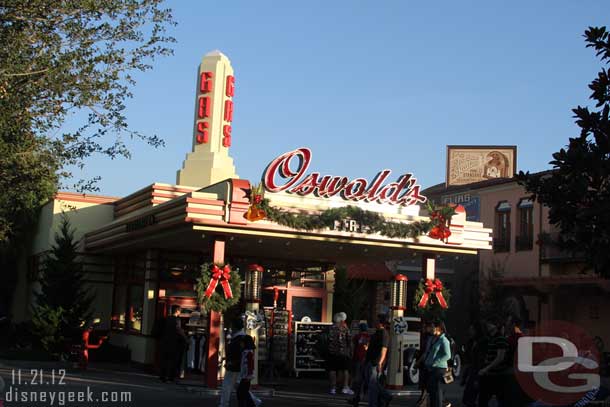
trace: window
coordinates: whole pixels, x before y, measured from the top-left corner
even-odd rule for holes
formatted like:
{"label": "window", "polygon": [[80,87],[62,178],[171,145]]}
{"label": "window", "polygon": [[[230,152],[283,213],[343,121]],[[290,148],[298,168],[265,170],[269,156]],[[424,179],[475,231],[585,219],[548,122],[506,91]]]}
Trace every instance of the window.
{"label": "window", "polygon": [[519,216],[518,234],[516,237],[516,250],[532,250],[533,246],[533,201],[530,199],[521,199],[518,205],[518,218]]}
{"label": "window", "polygon": [[510,220],[511,208],[509,202],[503,201],[497,205],[496,210],[495,233],[493,244],[494,251],[499,252],[506,252],[510,251],[510,241],[511,237],[510,228]]}
{"label": "window", "polygon": [[141,332],[142,326],[143,307],[144,299],[144,290],[142,285],[130,285],[122,284],[115,287],[113,310],[111,321],[111,327],[114,329]]}
{"label": "window", "polygon": [[306,316],[310,317],[312,321],[322,321],[322,299],[313,297],[292,297],[292,309],[293,317],[295,321],[301,321],[302,318]]}
{"label": "window", "polygon": [[133,285],[129,287],[129,294],[128,313],[127,326],[128,330],[132,331],[141,332],[142,328],[143,305],[144,297],[144,291],[143,286],[139,285]]}
{"label": "window", "polygon": [[122,330],[125,328],[125,324],[127,292],[127,285],[115,285],[114,299],[113,310],[111,322],[111,327],[114,329]]}

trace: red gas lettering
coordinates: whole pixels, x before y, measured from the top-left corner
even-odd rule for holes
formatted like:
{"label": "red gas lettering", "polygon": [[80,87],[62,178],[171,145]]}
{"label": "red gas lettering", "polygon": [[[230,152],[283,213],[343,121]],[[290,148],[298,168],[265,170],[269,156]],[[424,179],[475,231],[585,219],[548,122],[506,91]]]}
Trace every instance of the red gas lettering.
{"label": "red gas lettering", "polygon": [[209,142],[209,123],[207,122],[198,122],[197,125],[197,132],[196,140],[197,144],[204,144]]}
{"label": "red gas lettering", "polygon": [[203,93],[207,93],[212,91],[213,89],[213,80],[212,82],[213,73],[211,72],[203,72],[201,73],[200,82],[200,91]]}
{"label": "red gas lettering", "polygon": [[226,77],[226,96],[229,97],[233,97],[234,95],[234,76],[230,75]]}
{"label": "red gas lettering", "polygon": [[230,147],[231,145],[231,130],[232,130],[230,125],[224,125],[223,130],[223,137],[224,135],[222,142],[224,147]]}
{"label": "red gas lettering", "polygon": [[205,118],[210,116],[211,106],[211,98],[208,96],[203,96],[199,98],[199,102],[198,117],[201,118]]}
{"label": "red gas lettering", "polygon": [[224,120],[228,122],[232,122],[233,118],[233,101],[231,100],[227,100],[225,101],[224,114]]}

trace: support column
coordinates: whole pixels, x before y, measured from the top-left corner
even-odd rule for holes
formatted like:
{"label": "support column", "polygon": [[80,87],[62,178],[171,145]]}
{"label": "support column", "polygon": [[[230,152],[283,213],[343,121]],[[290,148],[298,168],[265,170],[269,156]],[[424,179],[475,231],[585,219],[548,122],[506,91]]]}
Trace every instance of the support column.
{"label": "support column", "polygon": [[432,253],[424,253],[422,256],[423,265],[422,263],[422,279],[428,279],[435,280],[435,266],[436,256]]}
{"label": "support column", "polygon": [[157,269],[158,255],[157,251],[149,249],[146,253],[146,257],[144,283],[144,296],[143,309],[142,330],[142,334],[147,335],[151,335],[156,318],[156,306],[158,298],[158,273]]}
{"label": "support column", "polygon": [[[422,279],[429,279],[434,280],[435,276],[435,271],[436,255],[432,253],[422,253]],[[422,325],[420,336],[420,350],[424,349],[423,336],[423,323]]]}
{"label": "support column", "polygon": [[[210,311],[209,320],[209,334],[207,350],[206,383],[209,388],[218,388],[219,357],[221,328],[221,315],[220,312]],[[225,243],[224,238],[216,237],[213,242],[213,246],[212,250],[214,263],[224,263],[225,249]]]}
{"label": "support column", "polygon": [[[152,334],[154,325],[157,317],[156,313],[158,297],[158,251],[150,249],[146,253],[145,271],[144,278],[142,325],[141,334],[148,336]],[[147,338],[145,341],[145,346],[144,359],[145,363],[154,364],[155,358],[157,341],[153,338]]]}

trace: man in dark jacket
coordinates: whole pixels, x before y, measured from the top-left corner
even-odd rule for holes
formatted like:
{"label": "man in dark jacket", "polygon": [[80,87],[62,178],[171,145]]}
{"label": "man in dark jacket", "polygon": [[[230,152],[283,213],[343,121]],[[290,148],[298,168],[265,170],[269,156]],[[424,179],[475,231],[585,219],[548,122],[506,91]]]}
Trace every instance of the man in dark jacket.
{"label": "man in dark jacket", "polygon": [[163,382],[175,380],[176,375],[185,345],[186,341],[186,336],[181,327],[179,317],[181,310],[179,306],[172,307],[172,315],[166,318],[162,325],[162,330],[160,334],[160,370],[160,378]]}
{"label": "man in dark jacket", "polygon": [[249,394],[250,386],[254,371],[254,352],[255,346],[253,338],[245,333],[244,326],[244,322],[242,318],[236,318],[232,324],[232,333],[231,338],[226,347],[226,368],[222,386],[219,407],[230,407],[230,402],[231,394],[236,384],[238,384],[237,391],[238,407],[252,407],[254,403]]}

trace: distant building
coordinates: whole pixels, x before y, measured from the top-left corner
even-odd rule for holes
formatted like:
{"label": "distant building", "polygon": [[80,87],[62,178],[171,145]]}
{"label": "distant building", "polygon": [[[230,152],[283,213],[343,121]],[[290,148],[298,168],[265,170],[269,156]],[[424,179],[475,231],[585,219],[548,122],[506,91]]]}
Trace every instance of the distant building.
{"label": "distant building", "polygon": [[602,323],[601,319],[610,309],[610,281],[599,277],[586,270],[582,259],[562,251],[554,244],[560,232],[548,222],[548,208],[530,199],[530,194],[513,178],[487,180],[471,184],[446,187],[445,183],[428,188],[422,192],[436,203],[459,203],[465,206],[468,220],[479,221],[493,230],[493,251],[480,251],[477,271],[481,294],[485,295],[485,285],[490,277],[496,277],[495,282],[506,289],[506,299],[503,305],[531,324],[555,319],[573,322],[584,328],[593,336],[599,336],[608,344],[610,340],[610,325]]}

